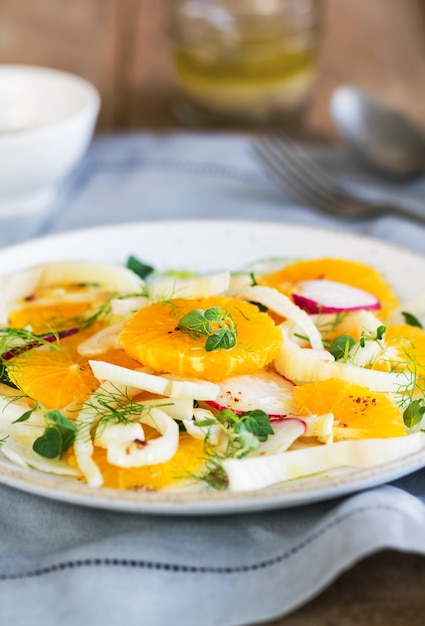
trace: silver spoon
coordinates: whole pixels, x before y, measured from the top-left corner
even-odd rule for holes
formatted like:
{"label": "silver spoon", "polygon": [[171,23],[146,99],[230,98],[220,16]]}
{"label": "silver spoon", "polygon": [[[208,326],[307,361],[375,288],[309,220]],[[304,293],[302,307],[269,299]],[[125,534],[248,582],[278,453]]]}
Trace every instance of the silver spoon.
{"label": "silver spoon", "polygon": [[373,95],[356,87],[348,86],[341,86],[334,91],[331,98],[330,107],[332,117],[348,149],[356,160],[378,173],[392,177],[403,178],[412,177],[421,173],[425,173],[425,132],[402,114],[391,108]]}

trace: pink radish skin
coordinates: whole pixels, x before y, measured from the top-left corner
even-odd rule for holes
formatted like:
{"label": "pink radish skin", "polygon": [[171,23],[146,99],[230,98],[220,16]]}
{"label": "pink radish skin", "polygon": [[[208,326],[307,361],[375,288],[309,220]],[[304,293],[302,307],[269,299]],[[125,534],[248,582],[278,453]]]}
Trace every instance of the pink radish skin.
{"label": "pink radish skin", "polygon": [[260,372],[256,374],[239,376],[231,378],[219,383],[220,391],[215,401],[207,401],[208,405],[218,410],[230,409],[237,415],[252,410],[261,409],[271,417],[281,418],[294,411],[293,388],[294,384],[275,372]]}
{"label": "pink radish skin", "polygon": [[318,280],[309,280],[296,283],[296,287],[297,291],[292,294],[293,302],[309,314],[326,313],[334,313],[347,312],[361,310],[379,310],[381,307],[379,300],[372,294],[368,292],[346,284],[324,279]]}

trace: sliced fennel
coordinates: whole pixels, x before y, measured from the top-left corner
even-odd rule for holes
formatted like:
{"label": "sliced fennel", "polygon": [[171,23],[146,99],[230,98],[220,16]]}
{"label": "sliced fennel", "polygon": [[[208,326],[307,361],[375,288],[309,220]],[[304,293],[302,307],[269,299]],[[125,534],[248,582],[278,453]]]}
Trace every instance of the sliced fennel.
{"label": "sliced fennel", "polygon": [[183,380],[171,377],[159,376],[138,370],[133,370],[101,361],[90,360],[89,363],[95,376],[101,381],[110,381],[111,383],[133,387],[153,393],[164,396],[183,398],[192,398],[198,400],[214,400],[217,396],[219,389],[217,385],[206,381],[192,380]]}
{"label": "sliced fennel", "polygon": [[[136,404],[135,410],[140,404],[140,412],[134,415],[134,421],[123,424],[112,421],[98,427],[100,417],[104,414],[105,407],[113,413],[123,402],[123,398],[130,401],[140,392],[139,388],[106,381],[93,393],[80,410],[77,420],[77,432],[74,448],[77,464],[90,487],[100,487],[103,483],[102,473],[93,459],[94,443],[107,449],[107,457],[110,462],[121,467],[134,467],[167,461],[177,451],[179,432],[175,419],[190,419],[192,414],[193,400],[186,398],[159,398],[144,400]],[[163,436],[142,446],[138,445],[145,440],[142,422],[158,430]],[[93,434],[96,440],[93,444]]]}
{"label": "sliced fennel", "polygon": [[40,266],[41,274],[37,288],[43,288],[58,285],[71,285],[77,283],[96,284],[98,287],[121,294],[139,292],[145,283],[135,273],[124,267],[112,264],[86,261],[60,261],[53,262]]}
{"label": "sliced fennel", "polygon": [[148,304],[148,298],[145,296],[128,296],[130,297],[114,298],[110,301],[111,306],[111,310],[112,314],[119,316],[127,317],[136,312],[141,308]]}
{"label": "sliced fennel", "polygon": [[390,317],[390,321],[394,323],[400,324],[405,323],[405,319],[402,312],[407,312],[424,321],[425,313],[425,290],[424,290],[413,298],[405,302],[393,312]]}
{"label": "sliced fennel", "polygon": [[318,350],[324,349],[320,333],[308,314],[292,302],[290,298],[270,287],[257,286],[245,287],[236,291],[235,295],[247,300],[257,302],[285,318],[295,323],[307,337],[313,349]]}
{"label": "sliced fennel", "polygon": [[350,363],[336,362],[331,354],[324,350],[315,350],[308,348],[303,348],[293,339],[296,328],[292,322],[283,322],[281,328],[284,339],[282,347],[274,361],[275,369],[288,379],[300,384],[322,380],[335,377],[349,382],[367,387],[373,391],[393,393],[413,388],[414,378],[410,371],[392,372],[378,371],[356,366]]}
{"label": "sliced fennel", "polygon": [[76,468],[74,468],[64,460],[60,459],[49,459],[41,456],[32,450],[32,445],[35,439],[40,433],[39,429],[36,436],[25,436],[21,433],[15,432],[13,437],[6,440],[1,447],[1,452],[13,463],[21,467],[35,469],[42,472],[52,474],[63,476],[68,476],[76,478],[81,476],[81,472]]}
{"label": "sliced fennel", "polygon": [[[109,424],[102,428],[100,433],[95,439],[95,444],[107,449],[107,460],[112,464],[124,468],[138,467],[166,462],[177,452],[179,437],[179,429],[177,423],[162,410],[158,408],[152,408],[147,412],[142,412],[137,421],[129,424]],[[160,432],[162,436],[152,440],[146,440],[143,429],[142,424],[147,424]]]}
{"label": "sliced fennel", "polygon": [[178,298],[192,299],[193,298],[203,298],[223,293],[228,290],[230,282],[230,272],[222,272],[222,273],[197,277],[189,279],[184,279],[172,278],[160,279],[149,284],[148,289],[150,301],[155,302]]}
{"label": "sliced fennel", "polygon": [[321,446],[314,446],[306,448],[263,457],[247,457],[240,459],[227,459],[221,462],[227,475],[229,492],[240,492],[261,489],[285,481],[291,480],[329,471],[338,468],[350,467],[355,468],[368,468],[384,464],[420,451],[425,447],[425,433],[416,433],[405,437],[380,439],[369,439],[349,441],[343,441]]}

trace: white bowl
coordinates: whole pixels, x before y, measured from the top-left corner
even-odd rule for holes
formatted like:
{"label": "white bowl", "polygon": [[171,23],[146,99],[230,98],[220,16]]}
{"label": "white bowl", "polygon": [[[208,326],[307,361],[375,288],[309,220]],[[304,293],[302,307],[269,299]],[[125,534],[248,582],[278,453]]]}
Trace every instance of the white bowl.
{"label": "white bowl", "polygon": [[94,86],[80,77],[61,71],[36,66],[0,65],[0,217],[35,211],[49,206],[53,200],[58,187],[81,159],[91,140],[100,106],[100,96]]}

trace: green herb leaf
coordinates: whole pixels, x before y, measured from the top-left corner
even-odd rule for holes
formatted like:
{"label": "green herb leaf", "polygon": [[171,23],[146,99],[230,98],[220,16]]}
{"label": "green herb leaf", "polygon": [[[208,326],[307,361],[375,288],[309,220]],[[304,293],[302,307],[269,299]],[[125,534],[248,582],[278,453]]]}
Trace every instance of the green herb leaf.
{"label": "green herb leaf", "polygon": [[251,286],[257,286],[258,284],[258,283],[255,276],[254,272],[250,272],[250,275],[249,273],[251,280]]}
{"label": "green herb leaf", "polygon": [[423,418],[425,411],[425,407],[422,399],[420,400],[413,400],[406,408],[403,413],[403,419],[404,423],[409,430],[414,428],[418,426],[421,422]]}
{"label": "green herb leaf", "polygon": [[217,306],[218,307],[212,307],[208,309],[206,309],[204,315],[205,319],[211,322],[215,322],[220,323],[223,317],[223,314],[221,308]]}
{"label": "green herb leaf", "polygon": [[249,429],[246,422],[241,422],[236,426],[236,431],[238,434],[238,441],[240,448],[235,456],[239,457],[244,456],[248,453],[256,449],[259,445],[260,439],[253,434]]}
{"label": "green herb leaf", "polygon": [[60,427],[71,431],[76,433],[76,427],[74,423],[63,415],[58,409],[53,409],[48,411],[46,415],[47,419],[55,424]]}
{"label": "green herb leaf", "polygon": [[36,408],[36,407],[33,408],[25,412],[18,418],[11,423],[14,423],[24,422],[26,421],[30,418],[33,412]]}
{"label": "green herb leaf", "polygon": [[208,352],[213,351],[219,349],[229,349],[233,348],[236,344],[236,337],[234,333],[230,330],[226,328],[220,328],[211,335],[208,338],[205,345],[205,350]]}
{"label": "green herb leaf", "polygon": [[36,453],[45,458],[52,459],[60,456],[62,452],[63,442],[61,432],[57,426],[52,425],[46,428],[42,436],[36,439],[33,444],[33,449]]}
{"label": "green herb leaf", "polygon": [[345,361],[350,350],[356,343],[355,339],[349,335],[341,335],[335,338],[329,348],[329,352],[334,356],[335,360],[343,360]]}
{"label": "green herb leaf", "polygon": [[206,336],[205,350],[208,352],[220,349],[232,349],[236,344],[236,327],[229,311],[223,312],[220,307],[211,307],[206,310],[198,309],[194,309],[182,317],[179,321],[177,326],[180,331],[196,339]]}
{"label": "green herb leaf", "polygon": [[205,451],[207,455],[207,468],[205,472],[196,478],[205,482],[215,489],[222,490],[228,486],[228,478],[221,464],[222,460],[226,458],[241,458],[258,448],[261,442],[266,441],[270,435],[274,434],[268,415],[263,411],[258,409],[245,412],[239,415],[229,409],[225,409],[216,413],[214,417],[204,420],[195,421],[197,425],[219,426],[227,438],[227,444],[225,450],[220,452],[209,446],[206,438],[205,443]]}
{"label": "green herb leaf", "polygon": [[212,327],[210,322],[205,316],[205,312],[201,309],[194,309],[185,315],[179,320],[178,325],[179,330],[194,338],[198,338],[202,336],[209,335],[212,331]]}
{"label": "green herb leaf", "polygon": [[273,435],[274,433],[273,429],[270,423],[269,417],[264,411],[260,410],[253,410],[243,414],[245,427],[260,440],[258,441],[266,441],[269,435]]}
{"label": "green herb leaf", "polygon": [[416,317],[412,314],[408,312],[403,311],[402,314],[405,320],[406,324],[413,326],[420,327],[418,328],[423,328],[423,326],[417,317]]}
{"label": "green herb leaf", "polygon": [[262,312],[268,312],[269,308],[261,303],[254,301],[248,301],[252,304],[258,307],[259,311]]}
{"label": "green herb leaf", "polygon": [[376,339],[380,341],[381,340],[383,339],[386,329],[386,325],[381,325],[377,328],[376,333]]}
{"label": "green herb leaf", "polygon": [[231,442],[228,452],[228,456],[242,457],[251,451],[256,449],[260,443],[266,441],[270,435],[274,434],[268,415],[264,411],[257,409],[253,410],[237,415],[227,408],[218,415],[218,420],[226,426],[226,432]]}
{"label": "green herb leaf", "polygon": [[46,417],[52,424],[47,426],[43,433],[33,444],[33,450],[41,456],[49,459],[60,457],[68,450],[75,440],[76,428],[75,424],[67,418],[57,409],[53,409],[46,412]]}
{"label": "green herb leaf", "polygon": [[149,265],[144,263],[136,257],[132,255],[127,258],[126,267],[132,271],[139,276],[143,280],[149,276],[150,274],[154,272],[154,268]]}

